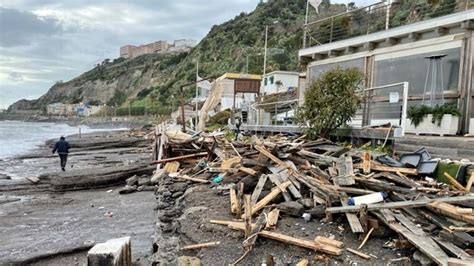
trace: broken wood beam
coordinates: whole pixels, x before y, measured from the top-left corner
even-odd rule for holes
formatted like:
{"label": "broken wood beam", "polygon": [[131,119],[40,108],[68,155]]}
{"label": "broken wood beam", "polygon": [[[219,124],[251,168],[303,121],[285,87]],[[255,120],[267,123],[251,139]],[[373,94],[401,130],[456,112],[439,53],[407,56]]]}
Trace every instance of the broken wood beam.
{"label": "broken wood beam", "polygon": [[346,250],[360,257],[368,260],[371,259],[371,256],[364,253],[350,248],[346,248]]}
{"label": "broken wood beam", "polygon": [[235,189],[236,188],[230,188],[229,192],[230,200],[231,213],[236,214],[238,213],[238,211],[239,205],[238,207],[237,193]]}
{"label": "broken wood beam", "polygon": [[265,228],[269,229],[273,229],[276,228],[277,222],[278,222],[280,210],[276,208],[269,212],[268,215],[267,220]]}
{"label": "broken wood beam", "polygon": [[264,186],[268,178],[268,176],[264,174],[263,173],[260,177],[258,182],[251,196],[251,202],[252,206],[256,204]]}
{"label": "broken wood beam", "polygon": [[[412,175],[417,175],[417,169],[413,168],[394,167],[386,166],[374,163],[375,162],[371,161],[371,166],[370,164],[371,170],[383,172],[391,172],[395,173],[399,172],[403,174]],[[363,169],[363,164],[356,164],[355,163],[354,168]]]}
{"label": "broken wood beam", "polygon": [[336,240],[331,238],[321,236],[317,236],[315,239],[315,241],[320,243],[323,244],[330,245],[338,248],[342,248],[344,245],[345,244],[341,241]]}
{"label": "broken wood beam", "polygon": [[[262,230],[258,235],[264,237],[279,241],[285,243],[294,245],[313,250],[322,252],[333,255],[339,255],[342,253],[340,249],[333,246],[321,244],[313,241],[307,240],[302,239],[266,230]],[[239,223],[233,222],[228,228],[244,231],[245,229],[245,223]]]}
{"label": "broken wood beam", "polygon": [[456,206],[443,202],[442,202],[435,201],[428,204],[427,205],[427,206],[430,210],[455,219],[461,221],[471,224],[471,225],[474,224],[474,214],[470,213],[470,214],[459,213]]}
{"label": "broken wood beam", "polygon": [[444,171],[444,175],[448,180],[450,185],[451,185],[457,189],[463,191],[467,191],[465,187],[460,184],[456,179],[452,177],[449,173],[445,172]]}
{"label": "broken wood beam", "polygon": [[[410,201],[404,201],[384,203],[372,204],[367,205],[369,211],[374,210],[398,208],[414,208],[427,206],[428,204],[436,201],[450,203],[457,203],[469,201],[474,201],[474,195],[464,195],[466,196],[446,197],[431,199],[422,199]],[[361,206],[342,206],[340,207],[330,207],[326,209],[326,213],[330,213],[332,214],[337,213],[354,212],[358,212]]]}
{"label": "broken wood beam", "polygon": [[199,157],[203,157],[209,154],[206,153],[208,152],[201,152],[199,153],[186,155],[174,157],[158,160],[152,162],[151,164],[159,164],[167,162],[177,161],[194,158]]}
{"label": "broken wood beam", "polygon": [[185,246],[180,248],[180,250],[189,250],[202,248],[213,247],[220,245],[220,241],[216,241],[214,242],[210,242],[197,244],[189,245]]}
{"label": "broken wood beam", "polygon": [[253,205],[252,211],[252,215],[253,215],[257,212],[263,208],[277,196],[282,192],[281,188],[284,189],[290,184],[290,181],[285,181],[287,182],[282,183],[280,187],[276,187],[266,196],[261,200],[256,203],[254,207]]}

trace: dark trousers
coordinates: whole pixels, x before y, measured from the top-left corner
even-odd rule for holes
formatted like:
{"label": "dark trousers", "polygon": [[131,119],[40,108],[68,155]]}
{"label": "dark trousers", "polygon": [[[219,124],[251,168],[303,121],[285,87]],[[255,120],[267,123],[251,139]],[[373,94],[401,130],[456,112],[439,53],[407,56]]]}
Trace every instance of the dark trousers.
{"label": "dark trousers", "polygon": [[59,154],[61,166],[61,168],[65,168],[66,166],[67,160],[67,156],[69,155],[65,154]]}

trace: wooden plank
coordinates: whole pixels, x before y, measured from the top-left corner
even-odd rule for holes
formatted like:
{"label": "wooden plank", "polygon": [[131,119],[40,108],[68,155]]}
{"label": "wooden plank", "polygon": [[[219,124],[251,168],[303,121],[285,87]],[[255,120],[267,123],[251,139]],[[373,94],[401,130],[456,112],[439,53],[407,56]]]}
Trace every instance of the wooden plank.
{"label": "wooden plank", "polygon": [[[254,214],[263,208],[277,196],[283,191],[278,187],[275,187],[270,193],[261,200],[255,204],[252,209],[252,215]],[[288,185],[289,185],[290,181],[287,181],[282,184],[281,185],[284,190]]]}
{"label": "wooden plank", "polygon": [[26,177],[27,180],[34,184],[38,183],[40,180],[38,177],[28,176],[30,177]]}
{"label": "wooden plank", "polygon": [[238,207],[237,193],[235,189],[234,188],[230,188],[229,192],[230,197],[230,201],[231,213],[236,214],[237,214],[238,210],[237,210],[239,206]]}
{"label": "wooden plank", "polygon": [[[290,174],[288,170],[289,169],[282,168],[284,169],[273,167],[268,167],[268,168],[273,174],[277,176],[278,179],[281,183],[286,181],[288,180],[293,181],[289,179]],[[302,196],[299,192],[299,191],[292,182],[289,186],[288,189],[295,199],[299,199],[303,197]]]}
{"label": "wooden plank", "polygon": [[448,266],[470,266],[474,265],[474,260],[465,260],[454,258],[449,258],[448,261]]}
{"label": "wooden plank", "polygon": [[282,166],[288,167],[288,165],[284,162],[269,152],[265,147],[258,145],[256,145],[255,148],[257,150],[262,154],[279,165]]}
{"label": "wooden plank", "polygon": [[[417,169],[413,168],[393,167],[376,164],[375,162],[371,161],[371,170],[383,172],[392,172],[394,173],[399,172],[403,174],[412,175],[417,175]],[[353,166],[355,167],[353,168],[363,169],[363,164],[357,164]]]}
{"label": "wooden plank", "polygon": [[175,162],[170,162],[166,163],[164,169],[165,173],[169,174],[170,173],[176,173],[178,170],[180,166],[180,163],[177,161],[173,161]]}
{"label": "wooden plank", "polygon": [[437,242],[440,247],[441,247],[449,252],[451,256],[453,256],[460,259],[467,260],[471,260],[474,258],[462,249],[450,242],[442,240],[443,239],[434,237],[433,240]]}
{"label": "wooden plank", "polygon": [[[364,229],[361,224],[359,219],[356,214],[352,213],[345,213],[346,218],[348,222],[353,233],[363,233]],[[348,166],[348,162],[344,156],[341,156],[337,164],[339,176],[347,176],[351,170],[353,175],[353,169],[350,169],[352,166],[352,157],[350,157],[351,162],[350,163],[351,166]],[[344,192],[340,192],[339,198],[342,206],[347,206],[348,195]],[[338,188],[340,187],[339,183],[340,181],[339,179],[333,178],[334,187]],[[349,178],[351,179],[355,184],[355,180],[353,178]],[[345,184],[349,184],[352,182],[348,182]]]}
{"label": "wooden plank", "polygon": [[184,246],[185,247],[180,248],[180,250],[186,250],[197,249],[201,248],[214,247],[220,245],[220,241],[214,241],[216,242],[211,242],[196,244]]}
{"label": "wooden plank", "polygon": [[404,215],[400,213],[392,213],[393,216],[403,225],[407,228],[413,233],[420,236],[426,236],[426,233],[419,227],[418,227]]}
{"label": "wooden plank", "polygon": [[396,220],[394,216],[393,217],[392,212],[387,209],[381,209],[380,212],[384,217],[385,219],[388,223],[392,223],[396,222]]}
{"label": "wooden plank", "polygon": [[251,220],[252,216],[251,211],[252,208],[251,203],[251,196],[249,195],[244,195],[245,216],[244,220],[245,224],[245,238],[248,238],[250,235],[252,229],[251,228]]}
{"label": "wooden plank", "polygon": [[362,157],[363,161],[362,165],[363,173],[367,175],[368,174],[370,174],[371,170],[371,156],[370,152],[366,151],[365,150]]}
{"label": "wooden plank", "polygon": [[307,259],[303,259],[297,263],[296,266],[309,266],[309,261]]}
{"label": "wooden plank", "polygon": [[281,187],[282,182],[279,180],[275,174],[269,174],[268,176],[271,182],[277,186],[282,192],[283,198],[284,196],[285,201],[292,201],[292,199],[289,193],[288,191],[287,193],[286,189],[283,189],[282,185]]}
{"label": "wooden plank", "polygon": [[430,210],[455,219],[458,220],[466,222],[470,224],[474,224],[474,215],[472,214],[464,214],[457,212],[456,207],[456,206],[447,203],[435,201],[428,204],[427,206]]}
{"label": "wooden plank", "polygon": [[245,167],[241,166],[243,167],[239,167],[239,171],[246,173],[250,175],[255,176],[257,175],[257,171],[254,170],[250,168]]}
{"label": "wooden plank", "polygon": [[241,162],[241,158],[237,156],[229,159],[223,160],[223,162],[221,164],[221,168],[224,169],[229,169],[233,168],[238,164]]}
{"label": "wooden plank", "polygon": [[[290,236],[285,235],[280,233],[268,231],[269,230],[263,230],[259,233],[259,237],[260,236],[290,244],[309,249],[322,252],[333,255],[339,255],[342,253],[340,249],[333,246],[321,244],[313,241],[298,238]],[[237,224],[239,223],[232,223],[229,228],[243,231],[245,229],[245,225],[243,223]]]}
{"label": "wooden plank", "polygon": [[268,176],[264,174],[263,173],[260,177],[258,182],[251,196],[251,204],[254,205],[256,204],[261,193],[266,182],[268,178]]}
{"label": "wooden plank", "polygon": [[[299,191],[292,182],[291,182],[289,186],[288,187],[289,192],[292,194],[295,199],[301,199],[302,197],[302,196]],[[278,176],[281,180],[283,182],[290,180],[291,181],[289,178],[290,175],[286,169],[284,172],[278,174]]]}
{"label": "wooden plank", "polygon": [[449,173],[445,172],[444,175],[448,180],[450,184],[456,188],[457,189],[463,191],[467,191],[466,188],[461,185],[456,179],[452,177]]}
{"label": "wooden plank", "polygon": [[468,181],[465,190],[466,188],[466,191],[470,192],[471,190],[472,185],[474,181],[474,172],[472,172],[470,177]]}
{"label": "wooden plank", "polygon": [[186,175],[178,175],[174,176],[174,177],[182,179],[191,181],[205,184],[210,183],[210,182],[211,181],[202,179],[194,178],[190,177]]}
{"label": "wooden plank", "polygon": [[279,214],[280,210],[276,208],[270,212],[269,211],[268,216],[265,228],[268,229],[275,229],[279,218]]}
{"label": "wooden plank", "polygon": [[177,161],[194,158],[199,157],[203,157],[207,155],[207,152],[201,152],[199,153],[186,155],[169,158],[158,160],[155,161],[150,164],[159,164],[167,162]]}
{"label": "wooden plank", "polygon": [[316,236],[315,241],[321,243],[321,244],[330,245],[338,248],[342,248],[344,245],[344,243],[340,241],[333,239],[321,236]]}
{"label": "wooden plank", "polygon": [[346,248],[346,250],[360,257],[368,260],[371,259],[371,256],[364,253],[350,248]]}
{"label": "wooden plank", "polygon": [[[409,201],[391,202],[387,203],[369,204],[368,206],[368,210],[393,209],[391,208],[414,208],[426,206],[428,204],[435,201],[450,203],[457,203],[470,201],[474,201],[474,195],[464,195],[466,196],[448,197],[444,197],[433,199],[424,199]],[[359,206],[343,206],[341,207],[330,207],[326,209],[326,213],[334,213],[355,212],[359,212]]]}
{"label": "wooden plank", "polygon": [[379,212],[373,212],[374,216],[375,215],[382,221],[390,228],[401,235],[416,247],[423,253],[435,262],[440,265],[447,265],[448,259],[449,258],[446,254],[430,237],[424,236],[420,236],[413,233],[401,224],[396,222],[394,223],[388,223],[384,218]]}

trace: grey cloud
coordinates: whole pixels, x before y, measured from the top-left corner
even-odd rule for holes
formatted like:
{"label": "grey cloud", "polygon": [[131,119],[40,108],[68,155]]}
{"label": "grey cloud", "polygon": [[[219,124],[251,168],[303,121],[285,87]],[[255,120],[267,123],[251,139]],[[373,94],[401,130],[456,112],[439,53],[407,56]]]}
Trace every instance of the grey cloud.
{"label": "grey cloud", "polygon": [[5,8],[0,7],[0,46],[9,47],[23,45],[27,45],[31,43],[39,36],[49,36],[57,33],[61,31],[61,27],[58,20],[50,18],[41,18],[31,12]]}

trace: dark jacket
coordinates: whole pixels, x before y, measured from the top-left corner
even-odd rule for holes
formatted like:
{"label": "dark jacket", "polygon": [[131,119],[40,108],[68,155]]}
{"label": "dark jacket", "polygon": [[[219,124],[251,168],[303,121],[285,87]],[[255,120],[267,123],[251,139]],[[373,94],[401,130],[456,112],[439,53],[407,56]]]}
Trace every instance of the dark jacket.
{"label": "dark jacket", "polygon": [[53,151],[53,155],[57,150],[58,154],[67,154],[69,153],[70,145],[67,141],[63,140],[59,140],[55,145]]}

